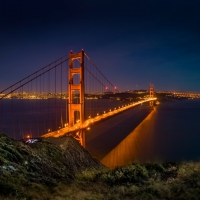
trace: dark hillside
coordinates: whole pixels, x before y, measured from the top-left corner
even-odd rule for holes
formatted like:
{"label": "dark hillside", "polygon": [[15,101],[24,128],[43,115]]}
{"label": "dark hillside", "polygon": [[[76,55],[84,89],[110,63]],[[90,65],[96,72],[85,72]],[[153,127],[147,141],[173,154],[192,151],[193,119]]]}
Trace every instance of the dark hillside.
{"label": "dark hillside", "polygon": [[35,184],[44,186],[45,187],[54,187],[60,182],[67,184],[71,183],[75,176],[75,173],[80,172],[86,170],[92,170],[102,168],[103,166],[100,162],[92,158],[88,152],[72,137],[56,138],[43,139],[35,143],[26,144],[22,142],[16,141],[10,138],[5,135],[1,134],[0,137],[0,195],[12,195],[22,197],[27,195],[27,187],[30,188]]}
{"label": "dark hillside", "polygon": [[171,200],[199,200],[200,194],[200,162],[174,163],[144,163],[142,164],[136,163],[111,170],[105,167],[96,160],[92,158],[88,152],[80,146],[78,142],[71,137],[59,138],[48,138],[32,144],[26,144],[11,139],[4,135],[0,135],[0,200],[158,200],[162,199]]}

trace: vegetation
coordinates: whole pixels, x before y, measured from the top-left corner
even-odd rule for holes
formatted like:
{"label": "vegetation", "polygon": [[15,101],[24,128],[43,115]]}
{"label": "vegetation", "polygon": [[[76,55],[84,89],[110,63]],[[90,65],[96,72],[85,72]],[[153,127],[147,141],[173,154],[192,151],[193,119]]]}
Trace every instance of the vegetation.
{"label": "vegetation", "polygon": [[148,163],[140,164],[136,163],[131,165],[116,168],[112,170],[102,166],[99,162],[91,158],[89,154],[72,138],[65,139],[67,143],[64,148],[54,144],[49,143],[46,140],[39,143],[28,145],[13,140],[4,135],[0,135],[0,200],[13,200],[17,199],[26,200],[66,200],[70,199],[77,200],[108,200],[133,199],[137,200],[156,199],[194,200],[200,198],[200,163],[196,162],[178,163]]}
{"label": "vegetation", "polygon": [[180,200],[199,199],[200,195],[200,163],[192,163],[179,163],[149,164],[134,164],[122,167],[118,167],[113,170],[91,172],[83,173],[77,177],[76,183],[76,187],[80,190],[85,187],[87,188],[88,194],[93,193],[93,199],[107,199],[111,200],[116,199],[134,199],[138,200],[153,199],[175,199]]}

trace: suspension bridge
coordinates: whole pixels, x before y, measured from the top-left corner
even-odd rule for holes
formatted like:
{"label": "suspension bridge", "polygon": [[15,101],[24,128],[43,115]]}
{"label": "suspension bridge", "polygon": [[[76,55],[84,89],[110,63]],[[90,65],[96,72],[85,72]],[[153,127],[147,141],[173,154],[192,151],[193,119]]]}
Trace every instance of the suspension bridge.
{"label": "suspension bridge", "polygon": [[[151,105],[156,98],[154,96],[153,85],[150,83],[149,95],[136,102],[131,102],[125,103],[122,101],[110,101],[112,94],[119,94],[117,87],[108,80],[86,53],[83,51],[76,53],[71,52],[19,81],[0,92],[0,132],[6,134],[15,139],[46,137],[60,137],[66,135],[71,135],[81,143],[85,148],[85,130],[90,128],[90,125],[115,115],[136,106],[149,101]],[[117,98],[117,95],[113,96]]]}

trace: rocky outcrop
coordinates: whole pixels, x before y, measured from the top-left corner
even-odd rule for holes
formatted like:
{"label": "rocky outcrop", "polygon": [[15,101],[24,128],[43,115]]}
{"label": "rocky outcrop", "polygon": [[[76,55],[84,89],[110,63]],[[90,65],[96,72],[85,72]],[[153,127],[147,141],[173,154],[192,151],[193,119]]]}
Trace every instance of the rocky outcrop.
{"label": "rocky outcrop", "polygon": [[36,141],[33,143],[26,143],[22,141],[17,141],[12,139],[5,135],[0,134],[0,186],[2,194],[12,193],[17,188],[17,184],[26,186],[32,183],[37,183],[42,184],[48,186],[55,186],[58,182],[62,182],[69,183],[74,179],[76,173],[84,171],[84,170],[97,169],[104,167],[100,162],[92,158],[88,152],[72,137],[54,138],[49,138]]}

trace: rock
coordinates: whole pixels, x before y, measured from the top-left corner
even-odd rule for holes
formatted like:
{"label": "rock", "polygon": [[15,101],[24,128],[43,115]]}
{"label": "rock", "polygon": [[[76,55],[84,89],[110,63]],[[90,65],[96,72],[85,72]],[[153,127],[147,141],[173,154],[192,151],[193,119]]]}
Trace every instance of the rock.
{"label": "rock", "polygon": [[[12,189],[21,194],[23,189],[22,185],[26,186],[35,183],[43,184],[49,187],[55,186],[59,182],[70,183],[75,178],[75,173],[84,171],[85,170],[95,169],[99,169],[104,167],[100,162],[93,158],[91,156],[74,138],[68,136],[61,138],[46,138],[34,143],[26,143],[22,141],[18,141],[14,140],[3,134],[0,134],[0,179],[1,181],[0,188],[4,188],[3,195],[8,189],[9,191]],[[18,185],[15,183],[19,183],[20,187],[18,189]],[[5,180],[6,185],[2,186]]]}

